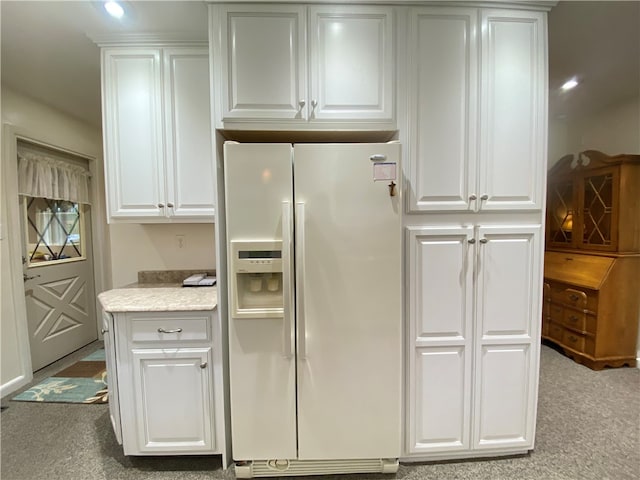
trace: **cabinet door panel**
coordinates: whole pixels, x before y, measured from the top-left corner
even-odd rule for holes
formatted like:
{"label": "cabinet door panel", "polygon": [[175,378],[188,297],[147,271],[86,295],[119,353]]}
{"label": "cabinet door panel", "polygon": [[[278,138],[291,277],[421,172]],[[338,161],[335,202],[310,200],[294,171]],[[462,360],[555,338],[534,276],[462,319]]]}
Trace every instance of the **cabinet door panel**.
{"label": "cabinet door panel", "polygon": [[481,14],[482,56],[480,150],[480,195],[487,198],[481,202],[481,210],[526,209],[542,209],[542,202],[545,147],[546,113],[546,69],[544,13],[483,10]]}
{"label": "cabinet door panel", "polygon": [[164,203],[164,184],[162,136],[162,109],[160,75],[160,54],[158,49],[104,49],[103,54],[103,101],[106,160],[106,181],[108,193],[109,216],[113,218],[140,217],[164,217],[164,209],[157,206]]}
{"label": "cabinet door panel", "polygon": [[215,184],[214,163],[212,151],[212,135],[209,104],[209,74],[207,49],[164,49],[164,65],[167,157],[167,202],[173,205],[169,210],[169,215],[176,217],[209,216],[213,219],[215,198]]}
{"label": "cabinet door panel", "polygon": [[474,251],[468,241],[473,235],[472,227],[452,228],[417,228],[411,227],[408,231],[408,250],[409,254],[407,268],[409,272],[409,312],[412,329],[412,341],[440,340],[444,339],[462,341],[469,340],[470,319],[472,314],[472,290],[471,276],[473,269],[472,256]]}
{"label": "cabinet door panel", "polygon": [[440,228],[436,227],[409,227],[407,231],[408,310],[409,316],[407,339],[408,382],[407,387],[407,454],[433,453],[469,449],[469,427],[471,391],[473,255],[476,249],[468,242],[473,236],[473,227]]}
{"label": "cabinet door panel", "polygon": [[249,5],[220,6],[219,14],[224,78],[222,84],[223,119],[255,119],[304,120],[298,101],[305,100],[306,82],[306,45],[305,8],[299,6]]}
{"label": "cabinet door panel", "polygon": [[132,349],[133,377],[133,396],[135,404],[138,448],[141,453],[150,452],[213,451],[213,410],[211,373],[212,361],[211,348],[195,348],[191,349]]}
{"label": "cabinet door panel", "polygon": [[474,443],[476,448],[494,448],[502,446],[532,445],[533,436],[531,419],[533,415],[534,397],[531,392],[533,372],[531,370],[532,363],[530,345],[484,346],[479,355],[478,369],[476,414],[476,438]]}
{"label": "cabinet door panel", "polygon": [[539,270],[540,258],[540,227],[536,226],[526,227],[479,227],[479,239],[487,243],[480,243],[478,259],[478,299],[477,306],[482,338],[501,337],[517,335],[529,340],[532,336],[531,326],[536,324],[540,316],[540,285],[541,279]]}
{"label": "cabinet door panel", "polygon": [[354,120],[385,119],[392,120],[393,114],[393,9],[386,7],[364,6],[334,7],[310,7],[310,37],[311,101],[318,104],[312,106],[310,119],[349,119]]}
{"label": "cabinet door panel", "polygon": [[409,207],[411,211],[430,210],[468,210],[476,205],[470,203],[469,196],[475,192],[476,108],[477,63],[476,40],[477,11],[473,9],[413,8],[410,15],[409,59],[411,83],[410,114],[411,142],[409,146],[410,174],[414,188],[409,191]]}
{"label": "cabinet door panel", "polygon": [[469,385],[470,372],[467,359],[468,351],[465,347],[440,347],[432,348],[416,349],[415,368],[412,378],[414,390],[410,400],[409,453],[417,453],[438,452],[465,449],[469,449],[469,429],[470,397]]}

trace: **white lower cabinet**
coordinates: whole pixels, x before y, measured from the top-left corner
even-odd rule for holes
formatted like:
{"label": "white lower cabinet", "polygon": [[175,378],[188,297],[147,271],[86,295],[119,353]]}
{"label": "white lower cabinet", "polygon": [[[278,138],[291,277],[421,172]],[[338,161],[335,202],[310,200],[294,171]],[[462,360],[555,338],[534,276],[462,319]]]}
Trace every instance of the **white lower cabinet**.
{"label": "white lower cabinet", "polygon": [[135,420],[136,445],[139,452],[166,452],[189,451],[210,452],[214,450],[213,428],[213,391],[211,387],[211,348],[185,348],[181,349],[132,349],[133,388],[136,411],[140,413]]}
{"label": "white lower cabinet", "polygon": [[125,455],[155,455],[224,454],[222,424],[223,412],[218,405],[223,405],[223,389],[220,374],[222,361],[221,348],[213,339],[213,332],[218,332],[217,310],[190,312],[134,312],[103,314],[105,325],[105,346],[108,370],[111,418],[118,440],[122,443]]}
{"label": "white lower cabinet", "polygon": [[408,315],[406,453],[407,459],[442,459],[525,452],[533,447],[537,390],[539,301],[541,272],[539,266],[541,226],[508,226],[414,227],[407,228]]}

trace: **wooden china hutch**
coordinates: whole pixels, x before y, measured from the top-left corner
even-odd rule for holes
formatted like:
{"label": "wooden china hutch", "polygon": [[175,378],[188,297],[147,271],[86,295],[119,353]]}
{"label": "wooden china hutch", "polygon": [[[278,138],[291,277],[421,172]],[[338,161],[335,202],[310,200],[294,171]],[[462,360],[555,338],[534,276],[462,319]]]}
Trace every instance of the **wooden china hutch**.
{"label": "wooden china hutch", "polygon": [[546,232],[546,246],[544,268],[544,298],[542,328],[542,338],[556,345],[575,361],[597,370],[607,367],[635,366],[640,310],[640,155],[624,155],[608,156],[598,151],[588,150],[575,157],[571,155],[564,156],[548,173]]}

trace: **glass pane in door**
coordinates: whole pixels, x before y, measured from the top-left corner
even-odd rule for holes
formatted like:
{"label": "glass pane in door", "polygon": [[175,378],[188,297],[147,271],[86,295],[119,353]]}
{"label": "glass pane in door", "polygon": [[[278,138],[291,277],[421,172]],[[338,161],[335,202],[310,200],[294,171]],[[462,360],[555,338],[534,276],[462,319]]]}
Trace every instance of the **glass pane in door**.
{"label": "glass pane in door", "polygon": [[549,240],[551,243],[571,245],[573,238],[574,194],[572,180],[566,179],[549,185],[549,194],[547,210],[549,221]]}
{"label": "glass pane in door", "polygon": [[27,243],[26,247],[27,259],[30,265],[42,264],[64,260],[84,259],[81,210],[80,205],[72,202],[35,197],[26,197],[26,213]]}
{"label": "glass pane in door", "polygon": [[613,191],[613,178],[612,174],[608,173],[602,175],[585,177],[584,182],[584,221],[583,244],[588,245],[609,246],[612,242],[612,213]]}

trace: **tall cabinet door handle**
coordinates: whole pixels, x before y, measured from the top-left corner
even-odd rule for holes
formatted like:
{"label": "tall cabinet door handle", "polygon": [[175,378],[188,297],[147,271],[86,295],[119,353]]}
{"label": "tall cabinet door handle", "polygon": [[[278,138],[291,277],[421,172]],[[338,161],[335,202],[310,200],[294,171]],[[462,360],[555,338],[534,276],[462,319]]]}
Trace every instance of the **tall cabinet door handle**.
{"label": "tall cabinet door handle", "polygon": [[489,197],[488,194],[483,194],[480,198],[480,200],[484,201],[488,200]]}
{"label": "tall cabinet door handle", "polygon": [[304,227],[305,219],[305,202],[296,202],[296,214],[295,218],[296,228],[295,232],[296,238],[296,299],[297,321],[298,343],[298,357],[302,360],[306,360],[306,329],[305,306],[305,233]]}
{"label": "tall cabinet door handle", "polygon": [[292,335],[292,316],[293,300],[292,267],[291,261],[292,247],[291,243],[292,239],[291,206],[289,201],[282,201],[282,250],[283,272],[282,282],[283,286],[283,354],[285,358],[290,358],[293,356]]}
{"label": "tall cabinet door handle", "polygon": [[486,238],[482,238],[478,241],[482,244],[486,244],[488,241],[488,239]]}
{"label": "tall cabinet door handle", "polygon": [[474,194],[472,194],[469,196],[469,200],[472,201],[476,200],[477,198],[478,197]]}
{"label": "tall cabinet door handle", "polygon": [[476,242],[477,241],[473,238],[469,238],[471,239],[468,239],[468,243],[471,244],[475,244]]}

